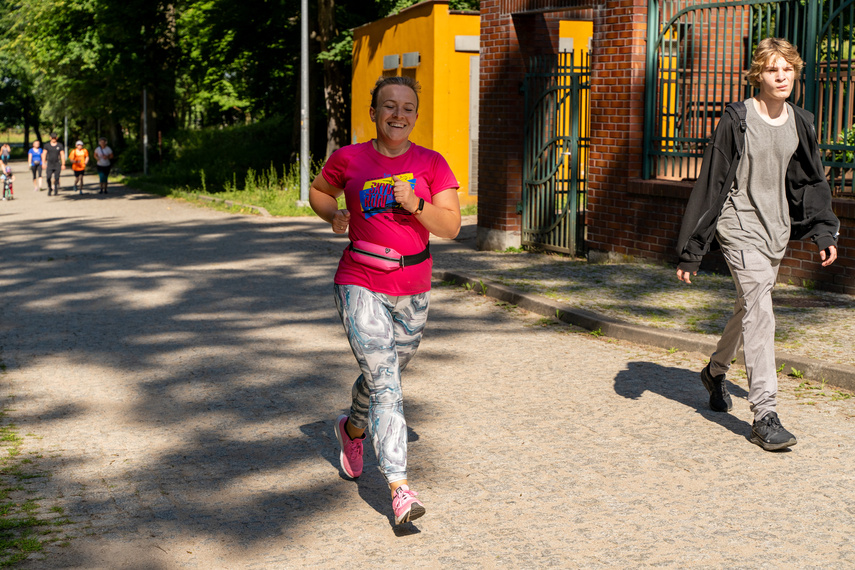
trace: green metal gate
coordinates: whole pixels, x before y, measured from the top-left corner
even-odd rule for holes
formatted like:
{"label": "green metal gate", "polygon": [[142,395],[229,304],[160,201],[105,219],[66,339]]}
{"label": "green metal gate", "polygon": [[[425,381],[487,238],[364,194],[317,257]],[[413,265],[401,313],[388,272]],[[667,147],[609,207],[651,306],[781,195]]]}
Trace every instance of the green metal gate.
{"label": "green metal gate", "polygon": [[531,57],[524,83],[525,107],[524,162],[521,212],[522,216],[521,242],[523,246],[572,254],[584,253],[584,217],[587,180],[587,160],[589,144],[588,125],[590,75],[590,54],[584,51],[579,53],[568,52]]}
{"label": "green metal gate", "polygon": [[694,179],[698,175],[704,148],[727,103],[748,98],[755,92],[745,79],[754,48],[763,37],[784,37],[800,48],[805,64],[801,80],[794,90],[792,100],[813,113],[824,164],[834,195],[854,196],[852,176],[855,165],[855,80],[853,61],[855,54],[855,0],[743,0],[739,1],[683,0],[648,0],[648,45],[646,75],[644,142],[645,153],[644,178]]}

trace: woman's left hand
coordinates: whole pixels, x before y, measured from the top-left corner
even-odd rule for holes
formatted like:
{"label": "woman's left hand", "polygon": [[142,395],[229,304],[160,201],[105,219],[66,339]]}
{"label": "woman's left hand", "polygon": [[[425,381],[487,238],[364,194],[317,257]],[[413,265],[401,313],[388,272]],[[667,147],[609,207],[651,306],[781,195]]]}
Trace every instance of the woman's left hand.
{"label": "woman's left hand", "polygon": [[409,181],[400,179],[396,175],[391,176],[394,184],[393,189],[395,200],[401,207],[410,212],[413,212],[418,206],[418,199],[415,195],[414,191]]}

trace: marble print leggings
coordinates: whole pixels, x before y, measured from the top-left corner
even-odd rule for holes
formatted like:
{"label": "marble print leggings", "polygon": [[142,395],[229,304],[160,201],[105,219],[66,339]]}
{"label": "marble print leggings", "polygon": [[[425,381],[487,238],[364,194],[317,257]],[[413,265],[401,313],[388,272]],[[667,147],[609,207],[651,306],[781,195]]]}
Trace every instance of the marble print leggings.
{"label": "marble print leggings", "polygon": [[352,389],[352,402],[350,412],[350,422],[357,429],[366,429],[370,433],[380,469],[388,483],[406,479],[407,447],[407,430],[403,410],[401,374],[417,351],[427,319],[430,292],[407,296],[396,297],[374,292],[356,285],[335,285],[335,302],[351,347],[361,371]]}

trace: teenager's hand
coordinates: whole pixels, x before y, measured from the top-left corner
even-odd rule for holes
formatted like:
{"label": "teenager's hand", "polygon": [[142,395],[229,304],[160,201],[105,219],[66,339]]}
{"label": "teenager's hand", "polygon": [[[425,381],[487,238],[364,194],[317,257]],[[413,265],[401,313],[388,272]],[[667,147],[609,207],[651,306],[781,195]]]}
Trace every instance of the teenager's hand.
{"label": "teenager's hand", "polygon": [[831,265],[835,261],[837,257],[837,250],[836,246],[832,245],[824,250],[820,251],[820,257],[822,261],[822,265],[823,267]]}

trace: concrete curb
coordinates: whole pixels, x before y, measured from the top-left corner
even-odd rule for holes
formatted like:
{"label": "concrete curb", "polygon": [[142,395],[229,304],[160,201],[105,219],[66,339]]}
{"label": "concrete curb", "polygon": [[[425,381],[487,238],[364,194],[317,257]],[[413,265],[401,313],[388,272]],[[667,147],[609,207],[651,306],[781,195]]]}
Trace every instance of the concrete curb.
{"label": "concrete curb", "polygon": [[270,213],[263,207],[246,204],[238,203],[231,200],[195,194],[194,197],[200,201],[222,203],[229,207],[238,207],[247,208],[256,212],[265,217],[272,217]]}
{"label": "concrete curb", "polygon": [[[675,348],[682,351],[710,354],[715,350],[717,339],[711,340],[707,336],[693,333],[672,331],[631,324],[584,310],[574,308],[539,295],[524,293],[486,279],[478,279],[457,273],[437,270],[432,275],[436,279],[461,285],[470,285],[475,292],[505,302],[516,305],[534,313],[557,318],[563,322],[581,327],[591,331],[600,331],[603,336],[666,349]],[[855,391],[855,367],[819,361],[802,356],[777,352],[776,357],[776,366],[800,371],[804,378]],[[741,363],[743,355],[740,351],[738,358]]]}

